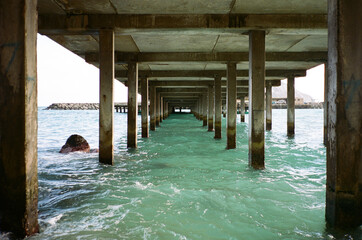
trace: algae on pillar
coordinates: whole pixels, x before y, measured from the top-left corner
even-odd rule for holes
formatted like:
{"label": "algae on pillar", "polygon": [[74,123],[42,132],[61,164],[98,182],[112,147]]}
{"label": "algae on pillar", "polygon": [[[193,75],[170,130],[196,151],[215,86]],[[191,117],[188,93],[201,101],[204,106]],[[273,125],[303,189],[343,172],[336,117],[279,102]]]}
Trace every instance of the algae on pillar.
{"label": "algae on pillar", "polygon": [[254,30],[249,33],[249,165],[255,169],[264,169],[265,165],[264,161],[265,155],[264,151],[265,147],[264,126],[264,94],[265,72],[265,31],[258,31]]}
{"label": "algae on pillar", "polygon": [[362,69],[361,65],[362,59],[362,29],[359,23],[361,19],[362,0],[330,0],[328,6],[328,114],[327,168],[326,207],[326,220],[329,226],[340,228],[359,228],[362,224],[362,137],[361,133],[362,125]]}
{"label": "algae on pillar", "polygon": [[20,238],[32,235],[39,231],[38,220],[38,193],[37,154],[37,55],[36,49],[37,33],[37,1],[17,0],[0,0],[0,108],[0,223],[0,231],[11,231]]}
{"label": "algae on pillar", "polygon": [[138,64],[135,62],[132,62],[128,63],[128,111],[127,115],[128,119],[127,145],[128,148],[137,148],[137,125],[138,105],[137,101],[138,79]]}
{"label": "algae on pillar", "polygon": [[114,70],[114,34],[113,30],[101,30],[99,34],[99,49],[100,87],[100,93],[99,116],[99,161],[106,164],[113,164],[113,119],[114,111],[113,92]]}
{"label": "algae on pillar", "polygon": [[237,105],[237,95],[236,74],[236,63],[232,62],[228,62],[230,63],[227,63],[227,145],[226,149],[232,149],[236,148],[236,127]]}
{"label": "algae on pillar", "polygon": [[294,136],[295,128],[295,90],[294,83],[295,81],[294,77],[288,77],[287,88],[287,135],[290,136]]}
{"label": "algae on pillar", "polygon": [[267,81],[266,86],[266,130],[272,130],[272,85],[270,81]]}
{"label": "algae on pillar", "polygon": [[214,88],[211,84],[208,88],[208,121],[208,131],[213,131],[214,129],[213,124],[214,106]]}
{"label": "algae on pillar", "polygon": [[142,78],[141,83],[141,89],[142,97],[141,108],[142,126],[142,137],[144,138],[148,138],[149,136],[149,125],[148,121],[149,111],[148,101],[149,89],[148,79],[146,78]]}
{"label": "algae on pillar", "polygon": [[215,139],[220,139],[221,137],[221,112],[222,108],[221,85],[221,78],[220,76],[216,76],[215,78],[214,89],[215,92],[214,95],[215,100],[214,98],[215,111],[214,109],[215,115]]}

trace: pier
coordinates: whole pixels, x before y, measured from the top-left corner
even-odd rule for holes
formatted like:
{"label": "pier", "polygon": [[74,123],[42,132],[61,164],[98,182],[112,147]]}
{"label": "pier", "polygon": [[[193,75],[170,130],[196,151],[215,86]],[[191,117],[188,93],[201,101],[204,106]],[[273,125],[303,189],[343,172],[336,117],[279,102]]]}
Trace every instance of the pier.
{"label": "pier", "polygon": [[[305,76],[307,70],[320,64],[325,64],[325,93],[324,138],[327,149],[326,224],[333,228],[356,228],[362,224],[362,170],[361,138],[362,104],[361,64],[362,60],[362,30],[359,25],[362,6],[361,0],[306,1],[302,0],[288,1],[279,0],[260,3],[243,0],[229,1],[162,1],[127,1],[109,0],[96,3],[83,0],[76,1],[20,0],[0,0],[0,215],[0,229],[13,232],[22,237],[33,235],[39,231],[38,218],[37,139],[37,74],[36,37],[39,33],[47,36],[100,69],[99,130],[99,162],[113,166],[114,160],[114,134],[113,121],[115,109],[127,110],[127,148],[137,148],[137,115],[141,107],[142,121],[142,138],[149,138],[149,131],[156,131],[176,108],[189,108],[206,131],[215,131],[214,139],[222,138],[221,131],[226,131],[226,149],[238,148],[236,139],[237,101],[240,100],[240,108],[244,109],[245,97],[249,98],[249,156],[249,166],[256,171],[264,169],[269,157],[265,155],[265,132],[272,129],[272,87],[279,86],[282,79],[288,80],[287,108],[287,135],[292,138],[295,134],[295,78]],[[128,103],[118,107],[114,102],[113,82],[114,78],[128,87]],[[227,119],[226,129],[221,128],[220,120],[223,113]],[[136,99],[139,92],[143,97],[140,105]]]}

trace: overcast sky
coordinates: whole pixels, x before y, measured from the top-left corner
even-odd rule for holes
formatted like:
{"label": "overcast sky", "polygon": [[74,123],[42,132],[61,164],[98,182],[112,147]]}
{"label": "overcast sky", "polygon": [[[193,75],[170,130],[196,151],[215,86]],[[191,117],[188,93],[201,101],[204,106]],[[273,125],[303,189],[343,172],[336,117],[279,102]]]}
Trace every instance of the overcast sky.
{"label": "overcast sky", "polygon": [[[95,67],[87,63],[81,58],[64,48],[60,45],[45,36],[38,34],[37,52],[38,64],[38,106],[47,106],[53,103],[95,103],[99,102],[99,70]],[[314,100],[323,101],[324,91],[324,66],[321,65],[312,69],[307,72],[307,77],[301,78],[296,78],[295,83],[296,89],[311,96]],[[115,80],[114,85],[114,102],[127,102],[127,88],[122,84]]]}

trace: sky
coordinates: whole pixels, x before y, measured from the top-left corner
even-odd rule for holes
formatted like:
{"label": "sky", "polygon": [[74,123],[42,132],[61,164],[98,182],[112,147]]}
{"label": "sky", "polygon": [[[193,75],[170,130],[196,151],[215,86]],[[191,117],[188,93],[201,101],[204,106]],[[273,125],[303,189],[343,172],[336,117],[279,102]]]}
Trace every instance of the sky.
{"label": "sky", "polygon": [[[53,103],[99,103],[99,69],[87,63],[81,58],[45,36],[38,34],[37,50],[38,82],[38,106],[48,106]],[[324,65],[320,65],[307,71],[307,76],[302,78],[295,78],[295,86],[298,91],[309,95],[317,101],[323,101],[324,95]],[[127,102],[127,88],[116,79],[114,82],[114,102]]]}

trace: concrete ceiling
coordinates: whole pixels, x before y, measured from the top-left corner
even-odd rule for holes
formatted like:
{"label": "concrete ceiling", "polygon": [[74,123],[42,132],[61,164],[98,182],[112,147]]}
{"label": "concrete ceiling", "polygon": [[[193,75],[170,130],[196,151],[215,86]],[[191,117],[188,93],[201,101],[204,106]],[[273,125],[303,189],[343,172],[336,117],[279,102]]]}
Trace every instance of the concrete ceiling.
{"label": "concrete ceiling", "polygon": [[[64,0],[38,0],[39,18],[39,32],[46,35],[66,48],[84,58],[87,53],[97,53],[99,48],[98,28],[113,26],[115,30],[115,52],[140,53],[217,53],[248,52],[249,42],[248,31],[254,29],[262,29],[266,31],[266,52],[285,52],[298,53],[327,51],[327,0],[216,0],[210,1],[198,0]],[[164,61],[160,62],[140,62],[139,70],[226,70],[225,61],[215,62],[191,62]],[[324,59],[313,61],[266,61],[266,70],[279,69],[286,69],[305,70],[322,63]],[[238,62],[237,70],[247,70],[249,65],[247,60]],[[127,70],[127,64],[116,63],[115,70]],[[199,81],[203,78],[189,78]]]}

